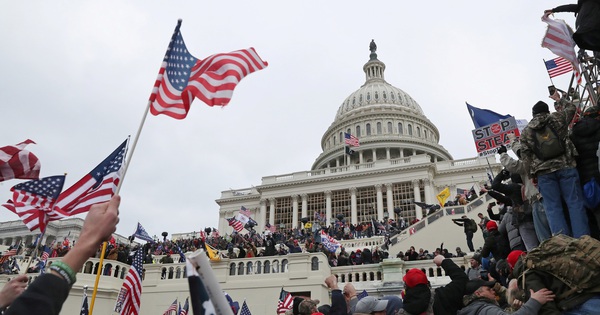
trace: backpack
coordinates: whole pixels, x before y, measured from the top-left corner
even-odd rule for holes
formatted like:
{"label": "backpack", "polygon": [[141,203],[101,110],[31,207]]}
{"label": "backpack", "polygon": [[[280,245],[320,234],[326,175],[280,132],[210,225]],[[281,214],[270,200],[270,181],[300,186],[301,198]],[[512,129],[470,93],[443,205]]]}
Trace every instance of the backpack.
{"label": "backpack", "polygon": [[533,136],[534,143],[533,150],[536,156],[543,161],[555,158],[565,153],[565,145],[564,141],[560,138],[555,130],[547,123],[543,128],[535,130]]}
{"label": "backpack", "polygon": [[587,292],[600,292],[600,242],[586,234],[578,239],[562,234],[558,234],[544,241],[536,248],[530,251],[524,259],[526,270],[521,276],[524,283],[527,271],[532,270],[540,270],[549,273],[564,283],[571,288],[558,298],[563,299],[571,295],[585,290]]}
{"label": "backpack", "polygon": [[476,233],[478,229],[477,223],[473,219],[469,219],[469,220],[465,222],[466,230],[466,231]]}

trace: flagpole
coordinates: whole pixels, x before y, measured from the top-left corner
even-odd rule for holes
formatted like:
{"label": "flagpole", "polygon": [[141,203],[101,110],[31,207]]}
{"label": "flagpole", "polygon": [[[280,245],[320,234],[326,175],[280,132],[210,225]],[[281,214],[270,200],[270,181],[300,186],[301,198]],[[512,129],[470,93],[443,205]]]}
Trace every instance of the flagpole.
{"label": "flagpole", "polygon": [[547,73],[549,77],[551,83],[554,87],[554,85],[551,75],[550,77],[550,72],[549,74],[548,70],[546,66],[546,62],[544,58],[543,60],[544,64],[547,70]]}
{"label": "flagpole", "polygon": [[[139,127],[131,147],[131,151],[129,151],[127,155],[127,159],[123,167],[123,171],[120,178],[115,194],[119,193],[121,187],[131,160],[136,147],[148,113],[152,102],[153,101],[149,100],[145,110]],[[93,311],[94,304],[97,292],[99,280],[105,253],[107,245],[107,241],[103,242],[98,271],[96,277],[92,298],[90,305],[89,315],[92,315]],[[166,52],[165,58],[169,52],[169,48],[172,44],[173,40],[178,32],[182,21],[183,20],[179,19]]]}
{"label": "flagpole", "polygon": [[[29,268],[33,259],[37,257],[38,249],[39,244],[36,244],[34,251],[30,257],[30,259],[23,273],[23,274],[27,273],[27,271]],[[43,237],[45,233],[45,230],[41,235],[39,239],[41,240]]]}

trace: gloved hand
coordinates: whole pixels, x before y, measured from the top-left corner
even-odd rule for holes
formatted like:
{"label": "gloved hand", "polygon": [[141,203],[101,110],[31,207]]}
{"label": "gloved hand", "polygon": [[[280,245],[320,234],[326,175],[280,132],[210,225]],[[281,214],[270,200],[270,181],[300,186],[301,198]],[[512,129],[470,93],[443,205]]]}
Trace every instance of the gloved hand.
{"label": "gloved hand", "polygon": [[498,154],[507,153],[507,149],[506,146],[502,145],[498,148],[497,152]]}
{"label": "gloved hand", "polygon": [[510,172],[508,170],[504,169],[502,169],[500,173],[501,178],[505,180],[506,179],[510,178]]}

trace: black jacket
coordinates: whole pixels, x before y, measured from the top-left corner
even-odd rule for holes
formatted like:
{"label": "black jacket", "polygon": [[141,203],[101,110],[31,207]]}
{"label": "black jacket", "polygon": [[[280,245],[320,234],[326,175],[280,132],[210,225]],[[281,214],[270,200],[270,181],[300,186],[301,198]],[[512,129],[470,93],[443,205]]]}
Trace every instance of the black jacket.
{"label": "black jacket", "polygon": [[47,273],[40,276],[32,283],[28,287],[10,306],[4,315],[18,315],[25,314],[48,315],[58,315],[63,305],[69,294],[71,288],[64,279],[52,274]]}
{"label": "black jacket", "polygon": [[573,126],[571,138],[579,154],[576,158],[578,173],[579,171],[580,181],[582,185],[586,183],[594,177],[600,184],[600,174],[598,164],[598,155],[597,157],[598,146],[600,139],[600,120],[589,117],[584,117]]}
{"label": "black jacket", "polygon": [[462,300],[468,278],[464,271],[459,267],[450,259],[444,259],[441,266],[449,277],[451,278],[451,282],[446,286],[435,289],[433,308],[434,314],[439,315],[455,315],[459,309],[463,308]]}
{"label": "black jacket", "polygon": [[551,10],[554,12],[574,12],[576,15],[576,31],[573,35],[573,38],[579,47],[585,49],[596,51],[600,51],[600,0],[579,0],[577,4],[562,5]]}

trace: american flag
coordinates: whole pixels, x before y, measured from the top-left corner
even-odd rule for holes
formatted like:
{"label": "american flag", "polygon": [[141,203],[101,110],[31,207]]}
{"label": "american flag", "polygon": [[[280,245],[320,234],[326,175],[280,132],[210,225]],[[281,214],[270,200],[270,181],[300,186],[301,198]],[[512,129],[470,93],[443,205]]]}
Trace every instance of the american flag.
{"label": "american flag", "polygon": [[239,315],[251,315],[251,313],[247,305],[246,301],[244,301],[241,308],[240,313]]}
{"label": "american flag", "polygon": [[345,144],[349,144],[348,145],[357,147],[360,146],[358,138],[348,133],[344,133],[345,140]]}
{"label": "american flag", "polygon": [[573,70],[573,66],[565,59],[561,57],[557,57],[557,58],[547,61],[545,61],[545,65],[547,70],[550,77],[550,78],[558,76],[572,71]]}
{"label": "american flag", "polygon": [[40,258],[42,261],[46,261],[49,257],[50,255],[50,251],[51,253],[52,249],[51,247],[47,247],[42,253]]}
{"label": "american flag", "polygon": [[243,206],[241,206],[241,208],[239,212],[244,215],[248,217],[251,217],[252,216],[252,212]]}
{"label": "american flag", "polygon": [[174,301],[169,307],[163,314],[164,315],[170,315],[174,312],[177,312],[177,299],[174,300]]}
{"label": "american flag", "polygon": [[0,147],[0,182],[7,180],[16,178],[19,179],[38,179],[41,166],[39,159],[32,153],[23,149],[29,144],[36,143],[28,139],[14,146],[8,146]]}
{"label": "american flag", "polygon": [[140,223],[138,222],[136,230],[133,235],[133,236],[138,238],[149,242],[154,243],[154,241]]}
{"label": "american flag", "polygon": [[122,144],[94,169],[80,180],[61,194],[55,206],[55,210],[65,216],[69,216],[88,211],[91,206],[98,203],[109,201],[113,195],[120,180],[121,174],[121,168],[127,149],[127,139]]}
{"label": "american flag", "polygon": [[288,310],[292,309],[293,305],[293,298],[291,294],[287,291],[286,291],[282,288],[281,290],[279,299],[277,307],[277,314],[281,314],[286,312]]}
{"label": "american flag", "polygon": [[18,250],[18,245],[17,247],[6,251],[3,253],[2,254],[0,258],[0,264],[2,264],[7,261],[11,257],[17,254]]}
{"label": "american flag", "polygon": [[180,261],[178,262],[183,263],[186,261],[186,257],[184,253],[182,251],[179,245],[177,245],[178,253],[180,256]]}
{"label": "american flag", "polygon": [[177,315],[186,315],[188,314],[189,306],[189,302],[187,297],[186,300],[182,309],[181,309],[179,314]]}
{"label": "american flag", "polygon": [[215,54],[203,60],[199,60],[190,54],[187,49],[180,31],[181,20],[179,20],[170,42],[149,100],[150,104],[150,110],[153,115],[164,114],[179,120],[186,117],[194,96],[210,106],[224,106],[228,104],[232,96],[235,87],[246,75],[265,68],[268,64],[261,59],[253,48],[235,51],[224,54]]}
{"label": "american flag", "polygon": [[580,67],[574,47],[576,45],[572,37],[572,31],[563,20],[557,20],[549,18],[549,14],[545,14],[542,18],[542,20],[549,25],[542,41],[542,47],[548,48],[551,51],[558,56],[562,57],[570,62],[575,75],[579,83],[581,83]]}
{"label": "american flag", "polygon": [[38,228],[43,233],[48,222],[52,220],[56,220],[65,217],[54,210],[54,206],[62,189],[65,179],[63,174],[58,176],[53,176],[21,183],[11,188],[13,195],[12,199],[2,205],[19,216],[27,227],[32,231]]}
{"label": "american flag", "polygon": [[142,276],[143,267],[142,263],[143,259],[143,250],[137,250],[133,260],[133,262],[127,274],[123,283],[123,288],[127,290],[123,302],[120,314],[123,315],[138,315],[141,305],[142,283]]}
{"label": "american flag", "polygon": [[235,218],[229,218],[231,219],[227,219],[229,226],[231,226],[235,231],[239,232],[243,230],[243,224]]}

